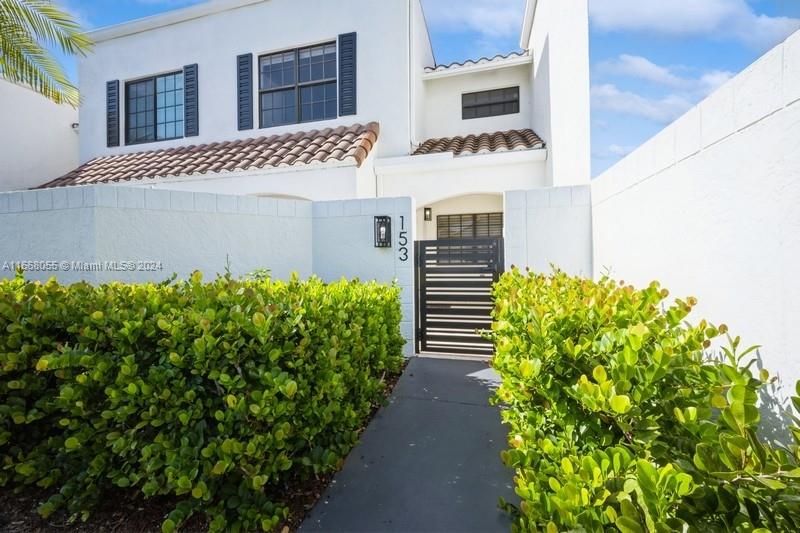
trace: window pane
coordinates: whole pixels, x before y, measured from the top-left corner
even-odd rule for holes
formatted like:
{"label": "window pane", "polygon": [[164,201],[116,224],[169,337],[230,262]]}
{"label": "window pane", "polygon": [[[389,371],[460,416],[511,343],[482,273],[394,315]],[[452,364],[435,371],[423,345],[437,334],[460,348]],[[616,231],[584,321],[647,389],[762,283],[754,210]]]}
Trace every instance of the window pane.
{"label": "window pane", "polygon": [[324,79],[324,67],[323,63],[312,63],[311,68],[311,79],[312,81]]}
{"label": "window pane", "polygon": [[261,95],[261,127],[268,127],[297,122],[296,121],[295,92],[294,88],[287,90],[282,90],[269,93],[265,93]]}
{"label": "window pane", "polygon": [[301,121],[305,122],[319,120],[336,117],[336,84],[330,81],[329,83],[316,85],[309,87],[303,87],[301,90]]}
{"label": "window pane", "polygon": [[294,84],[294,52],[282,53],[274,54],[260,58],[260,66],[261,78],[260,85],[262,89],[269,89]]}
{"label": "window pane", "polygon": [[325,85],[325,98],[328,99],[336,99],[337,95],[337,91],[336,90],[337,88],[336,83],[329,83]]}
{"label": "window pane", "polygon": [[326,61],[324,67],[324,77],[327,79],[336,78],[336,63],[335,58],[332,60]]}
{"label": "window pane", "polygon": [[134,143],[148,140],[154,136],[154,115],[146,113],[146,110],[153,109],[152,95],[154,95],[155,79],[149,79],[128,83],[126,86],[127,89],[126,112],[127,143]]}
{"label": "window pane", "polygon": [[332,119],[337,118],[337,104],[336,100],[326,100],[325,105],[325,119]]}

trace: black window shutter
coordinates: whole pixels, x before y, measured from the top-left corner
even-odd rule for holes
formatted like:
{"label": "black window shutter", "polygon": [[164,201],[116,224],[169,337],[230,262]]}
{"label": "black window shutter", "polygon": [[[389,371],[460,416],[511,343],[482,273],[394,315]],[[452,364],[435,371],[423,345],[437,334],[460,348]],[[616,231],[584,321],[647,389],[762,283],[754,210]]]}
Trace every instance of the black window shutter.
{"label": "black window shutter", "polygon": [[356,77],[357,69],[357,33],[348,33],[339,36],[339,116],[355,115],[357,112],[357,81]]}
{"label": "black window shutter", "polygon": [[107,82],[107,147],[118,147],[120,143],[120,123],[119,119],[120,97],[119,91],[120,85],[119,80],[116,80]]}
{"label": "black window shutter", "polygon": [[184,66],[184,126],[185,128],[184,133],[185,137],[199,136],[199,120],[198,97],[198,64]]}
{"label": "black window shutter", "polygon": [[253,54],[242,54],[237,57],[237,71],[238,127],[239,131],[253,129],[253,75],[252,77],[253,58]]}

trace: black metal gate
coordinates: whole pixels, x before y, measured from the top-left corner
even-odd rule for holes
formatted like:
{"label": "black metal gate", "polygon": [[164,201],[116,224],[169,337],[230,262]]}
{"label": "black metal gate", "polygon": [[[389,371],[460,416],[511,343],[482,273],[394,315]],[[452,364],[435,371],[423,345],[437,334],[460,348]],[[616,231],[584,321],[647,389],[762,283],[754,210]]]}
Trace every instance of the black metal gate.
{"label": "black metal gate", "polygon": [[493,344],[480,336],[478,330],[490,329],[492,305],[491,287],[503,271],[503,238],[480,238],[427,241],[417,241],[416,246],[417,270],[417,348],[420,353],[433,353],[490,357],[493,353]]}

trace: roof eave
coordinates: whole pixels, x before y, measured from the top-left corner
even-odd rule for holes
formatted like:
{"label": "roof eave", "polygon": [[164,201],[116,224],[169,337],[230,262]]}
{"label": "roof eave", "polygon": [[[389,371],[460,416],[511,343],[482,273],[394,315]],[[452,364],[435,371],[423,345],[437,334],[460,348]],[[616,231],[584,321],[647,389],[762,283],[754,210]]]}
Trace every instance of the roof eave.
{"label": "roof eave", "polygon": [[456,155],[451,152],[447,152],[376,159],[375,164],[375,171],[378,176],[426,172],[484,168],[496,168],[500,166],[539,163],[547,160],[548,150],[546,146],[540,146],[535,148],[476,153]]}
{"label": "roof eave", "polygon": [[422,77],[423,80],[435,79],[481,72],[513,67],[533,63],[533,57],[526,53],[519,56],[505,59],[485,62],[472,65],[462,66],[456,66],[440,70],[434,70],[429,72],[425,72]]}
{"label": "roof eave", "polygon": [[532,32],[536,9],[538,5],[538,0],[527,0],[520,42],[520,48],[524,50],[529,50],[530,46],[530,40]]}
{"label": "roof eave", "polygon": [[96,43],[131,35],[199,18],[218,13],[235,9],[262,2],[267,0],[210,0],[210,1],[123,23],[101,28],[88,32],[87,35]]}

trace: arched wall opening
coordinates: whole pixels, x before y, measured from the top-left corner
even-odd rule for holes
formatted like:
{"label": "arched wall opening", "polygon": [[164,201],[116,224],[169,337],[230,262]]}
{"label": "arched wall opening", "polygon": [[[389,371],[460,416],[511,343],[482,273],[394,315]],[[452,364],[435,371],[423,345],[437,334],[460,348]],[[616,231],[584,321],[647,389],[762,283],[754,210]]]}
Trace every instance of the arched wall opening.
{"label": "arched wall opening", "polygon": [[[447,215],[503,214],[503,195],[496,193],[475,193],[456,196],[421,206],[417,210],[417,240],[437,240],[439,224],[451,224],[454,218],[438,218]],[[431,209],[430,220],[425,220],[425,208]]]}

